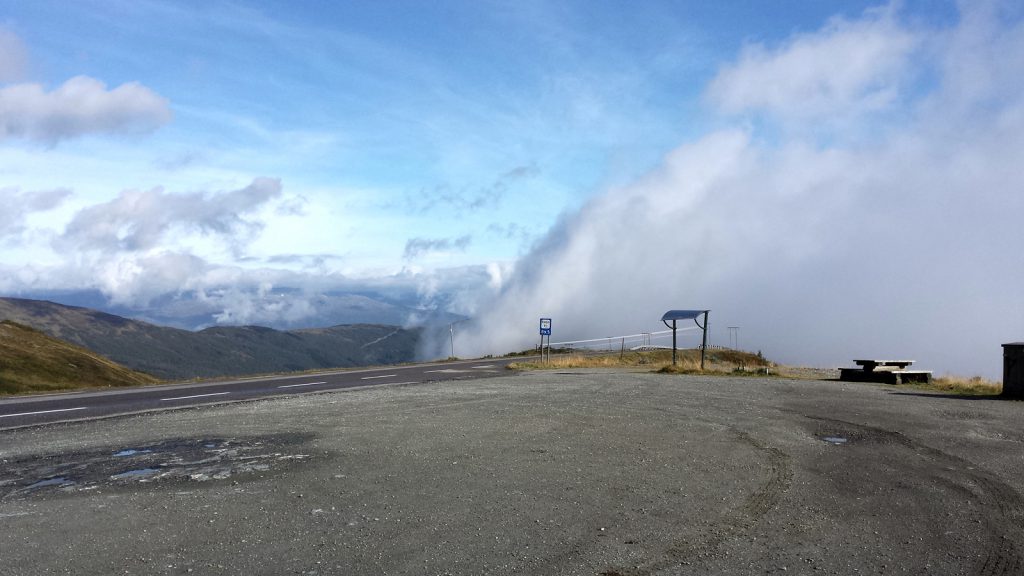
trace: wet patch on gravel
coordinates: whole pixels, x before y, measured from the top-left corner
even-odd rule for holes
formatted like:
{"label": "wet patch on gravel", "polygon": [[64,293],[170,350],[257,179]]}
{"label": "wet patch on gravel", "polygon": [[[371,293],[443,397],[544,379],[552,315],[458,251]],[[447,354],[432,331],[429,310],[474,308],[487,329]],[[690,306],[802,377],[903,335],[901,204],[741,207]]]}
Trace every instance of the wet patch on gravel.
{"label": "wet patch on gravel", "polygon": [[830,444],[837,445],[845,445],[848,441],[848,439],[842,436],[830,435],[832,436],[825,436],[821,437],[822,440]]}
{"label": "wet patch on gravel", "polygon": [[129,488],[158,483],[215,481],[279,471],[309,459],[310,455],[303,448],[313,437],[307,434],[283,434],[266,436],[221,438],[180,438],[133,446],[114,446],[86,451],[36,455],[0,460],[0,500],[16,499],[56,493],[73,494],[104,488]]}

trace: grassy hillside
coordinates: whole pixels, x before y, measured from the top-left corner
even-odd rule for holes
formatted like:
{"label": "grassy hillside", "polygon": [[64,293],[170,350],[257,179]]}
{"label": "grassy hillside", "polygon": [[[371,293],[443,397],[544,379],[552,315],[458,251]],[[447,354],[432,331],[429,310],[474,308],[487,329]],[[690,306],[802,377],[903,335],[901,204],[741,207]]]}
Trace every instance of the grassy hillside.
{"label": "grassy hillside", "polygon": [[89,349],[125,366],[170,380],[239,375],[404,362],[414,358],[420,332],[391,326],[359,324],[312,330],[281,331],[259,327],[216,327],[197,332],[154,325],[84,308],[65,306],[52,302],[0,297],[0,319],[8,319],[36,329],[48,335]]}
{"label": "grassy hillside", "polygon": [[150,375],[131,370],[83,348],[50,337],[29,327],[5,320],[0,322],[0,394],[13,394],[56,391],[77,388],[131,386],[154,383],[158,380]]}

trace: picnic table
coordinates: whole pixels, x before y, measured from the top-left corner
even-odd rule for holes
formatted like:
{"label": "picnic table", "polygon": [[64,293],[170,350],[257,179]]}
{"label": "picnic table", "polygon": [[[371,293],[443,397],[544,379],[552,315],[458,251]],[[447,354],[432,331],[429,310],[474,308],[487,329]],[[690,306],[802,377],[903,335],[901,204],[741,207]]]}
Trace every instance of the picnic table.
{"label": "picnic table", "polygon": [[930,383],[932,376],[932,371],[906,369],[913,364],[913,360],[853,359],[858,368],[840,368],[840,381],[876,382],[896,384],[911,383]]}

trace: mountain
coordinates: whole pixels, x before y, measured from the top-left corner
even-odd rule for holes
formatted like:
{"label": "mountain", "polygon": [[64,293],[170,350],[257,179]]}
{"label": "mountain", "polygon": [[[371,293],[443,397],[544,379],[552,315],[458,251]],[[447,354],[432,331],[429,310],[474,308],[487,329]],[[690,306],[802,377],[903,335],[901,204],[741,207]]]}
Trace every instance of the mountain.
{"label": "mountain", "polygon": [[[412,320],[418,325],[445,325],[466,318],[437,309],[424,309],[417,306],[418,295],[399,291],[388,294],[373,292],[326,291],[312,294],[284,286],[276,286],[270,294],[255,294],[252,290],[236,292],[207,292],[183,291],[154,296],[144,304],[115,304],[97,290],[40,291],[17,294],[20,298],[58,302],[66,305],[92,309],[161,326],[195,330],[217,325],[257,325],[283,330],[356,324],[406,325]],[[246,311],[240,315],[239,309]]]}
{"label": "mountain", "polygon": [[170,380],[380,364],[413,361],[420,331],[384,325],[368,324],[343,325],[324,328],[282,331],[254,326],[208,328],[197,332],[151,324],[85,308],[64,305],[46,301],[0,297],[0,320],[7,319],[36,329],[50,336],[88,349],[132,369]]}
{"label": "mountain", "polygon": [[91,351],[48,336],[32,328],[8,320],[0,321],[0,394],[36,393],[90,387],[133,386],[158,382],[153,376],[131,370]]}

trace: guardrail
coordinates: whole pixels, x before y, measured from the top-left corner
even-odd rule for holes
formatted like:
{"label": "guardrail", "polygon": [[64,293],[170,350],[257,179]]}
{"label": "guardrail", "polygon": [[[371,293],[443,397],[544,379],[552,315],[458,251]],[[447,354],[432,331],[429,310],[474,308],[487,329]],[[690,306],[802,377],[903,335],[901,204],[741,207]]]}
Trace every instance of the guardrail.
{"label": "guardrail", "polygon": [[[671,330],[659,331],[569,341],[551,342],[548,346],[553,349],[563,349],[586,351],[648,350],[671,349]],[[727,346],[708,344],[707,350],[730,350],[731,348]],[[678,332],[699,331],[697,327],[678,328]],[[699,343],[695,346],[687,346],[686,348],[702,349]],[[654,343],[665,340],[668,344]]]}

